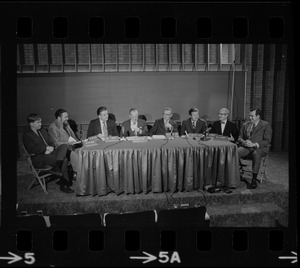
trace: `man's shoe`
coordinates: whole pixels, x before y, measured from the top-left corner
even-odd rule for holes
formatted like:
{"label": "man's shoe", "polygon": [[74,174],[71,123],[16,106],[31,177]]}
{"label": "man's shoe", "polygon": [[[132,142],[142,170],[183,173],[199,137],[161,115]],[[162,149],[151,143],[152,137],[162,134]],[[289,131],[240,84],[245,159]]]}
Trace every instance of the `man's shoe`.
{"label": "man's shoe", "polygon": [[245,179],[243,179],[243,181],[246,185],[246,188],[249,189],[254,189],[257,187],[254,187],[252,183],[249,182]]}
{"label": "man's shoe", "polygon": [[255,186],[251,183],[248,182],[247,185],[247,187],[245,188],[250,189],[254,189],[257,187]]}
{"label": "man's shoe", "polygon": [[69,186],[65,185],[61,185],[60,188],[61,191],[67,193],[74,193],[74,189],[73,191],[70,187],[69,189]]}
{"label": "man's shoe", "polygon": [[257,188],[257,185],[256,180],[258,179],[252,179],[251,186],[252,184],[253,189]]}

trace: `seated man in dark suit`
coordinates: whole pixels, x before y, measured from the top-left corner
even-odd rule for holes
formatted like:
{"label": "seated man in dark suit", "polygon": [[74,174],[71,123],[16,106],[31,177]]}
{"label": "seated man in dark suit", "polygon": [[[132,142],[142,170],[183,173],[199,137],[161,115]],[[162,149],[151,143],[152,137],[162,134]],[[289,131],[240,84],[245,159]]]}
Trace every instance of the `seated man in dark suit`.
{"label": "seated man in dark suit", "polygon": [[272,130],[271,125],[267,122],[260,119],[261,110],[257,108],[255,109],[251,109],[249,115],[250,120],[242,125],[238,139],[238,142],[240,146],[238,149],[238,154],[240,158],[251,156],[252,160],[252,180],[250,188],[256,188],[258,179],[257,180],[257,175],[259,171],[262,157],[267,155],[271,144],[272,134]]}
{"label": "seated man in dark suit", "polygon": [[206,121],[200,118],[199,115],[199,110],[196,108],[192,108],[189,110],[189,114],[190,118],[182,122],[181,133],[181,135],[186,135],[186,133],[184,132],[191,133],[204,133],[207,129],[207,125]]}
{"label": "seated man in dark suit", "polygon": [[153,126],[150,131],[150,134],[153,135],[165,135],[166,133],[173,132],[178,132],[177,127],[177,123],[173,120],[171,119],[173,115],[172,109],[170,108],[165,108],[163,112],[163,118],[159,119],[156,120]]}
{"label": "seated man in dark suit", "polygon": [[27,152],[31,155],[31,159],[33,164],[36,168],[40,168],[46,165],[54,167],[53,171],[60,177],[60,190],[66,193],[73,193],[74,191],[68,186],[70,183],[68,173],[67,165],[68,164],[64,165],[67,152],[68,148],[66,144],[63,144],[54,149],[54,144],[46,129],[42,128],[41,117],[37,114],[30,114],[27,116],[27,120],[30,126],[27,131],[23,133],[23,137],[22,138],[24,146]]}
{"label": "seated man in dark suit", "polygon": [[139,114],[137,109],[133,108],[131,110],[130,108],[129,115],[130,119],[125,121],[122,123],[121,134],[122,137],[133,136],[147,136],[148,134],[148,130],[147,125],[145,120],[139,118]]}
{"label": "seated man in dark suit", "polygon": [[228,120],[229,111],[227,108],[223,108],[219,110],[219,114],[218,114],[220,119],[219,121],[215,121],[212,126],[211,133],[216,133],[216,134],[225,136],[230,137],[227,139],[235,143],[238,138],[238,134],[239,135],[237,127],[235,123]]}
{"label": "seated man in dark suit", "polygon": [[106,107],[98,107],[97,112],[98,118],[90,121],[90,122],[87,133],[87,138],[91,137],[92,136],[98,136],[98,138],[102,139],[109,136],[119,136],[119,135],[116,124],[113,120],[109,119],[109,115],[108,111]]}

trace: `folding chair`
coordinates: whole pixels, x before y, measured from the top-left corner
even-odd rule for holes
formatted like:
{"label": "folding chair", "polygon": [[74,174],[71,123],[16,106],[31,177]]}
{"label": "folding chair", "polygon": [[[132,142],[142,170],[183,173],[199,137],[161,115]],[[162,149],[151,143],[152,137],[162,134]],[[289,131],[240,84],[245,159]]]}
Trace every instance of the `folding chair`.
{"label": "folding chair", "polygon": [[[239,159],[239,163],[240,173],[243,178],[244,176],[244,174],[247,173],[247,172],[252,174],[252,160],[251,156],[248,157]],[[259,179],[261,184],[263,179],[267,180],[266,171],[265,173],[266,167],[266,162],[268,158],[268,153],[267,155],[262,157],[261,159],[261,163],[260,168],[257,179]]]}
{"label": "folding chair", "polygon": [[49,177],[49,176],[53,175],[52,171],[51,171],[53,167],[51,166],[44,166],[41,168],[35,168],[32,162],[31,158],[32,154],[29,154],[26,149],[24,145],[23,144],[23,148],[26,155],[27,160],[30,166],[32,173],[34,177],[28,188],[29,191],[32,188],[36,181],[37,180],[41,186],[44,192],[48,194],[46,187],[46,183],[45,178]]}

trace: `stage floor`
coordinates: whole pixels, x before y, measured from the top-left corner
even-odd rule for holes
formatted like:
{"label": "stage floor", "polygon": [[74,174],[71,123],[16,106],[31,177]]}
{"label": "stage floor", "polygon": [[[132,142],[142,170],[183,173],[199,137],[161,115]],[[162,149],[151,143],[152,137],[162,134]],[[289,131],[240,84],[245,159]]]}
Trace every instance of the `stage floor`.
{"label": "stage floor", "polygon": [[[121,213],[138,211],[185,208],[205,205],[211,220],[214,219],[213,226],[230,226],[234,223],[232,217],[233,213],[240,226],[253,226],[253,224],[263,226],[274,225],[274,222],[270,224],[270,218],[278,220],[282,224],[287,225],[289,172],[288,171],[288,153],[282,152],[278,153],[270,152],[267,162],[266,170],[267,180],[258,185],[257,189],[249,190],[242,181],[229,195],[223,192],[211,194],[204,191],[155,193],[150,192],[147,194],[124,194],[118,195],[111,193],[105,196],[77,196],[74,194],[67,194],[60,191],[56,181],[49,182],[47,186],[48,194],[45,194],[39,185],[30,190],[26,190],[32,178],[27,160],[18,161],[17,174],[17,190],[18,214],[24,213],[35,214],[39,211],[43,211],[43,215],[74,214],[96,212],[102,215],[105,213]],[[261,223],[258,223],[257,218],[261,214]],[[256,216],[250,219],[250,214],[255,214]],[[239,214],[241,219],[236,218]]]}

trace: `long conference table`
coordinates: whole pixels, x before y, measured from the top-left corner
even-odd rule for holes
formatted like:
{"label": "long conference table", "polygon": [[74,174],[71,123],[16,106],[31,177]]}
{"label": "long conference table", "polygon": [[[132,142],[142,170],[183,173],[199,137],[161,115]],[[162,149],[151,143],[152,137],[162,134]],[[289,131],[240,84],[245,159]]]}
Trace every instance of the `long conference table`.
{"label": "long conference table", "polygon": [[239,181],[239,167],[237,149],[237,145],[226,140],[219,140],[212,138],[208,141],[203,141],[199,139],[185,138],[177,137],[179,138],[162,140],[155,139],[144,142],[121,141],[107,142],[98,140],[93,144],[85,144],[79,151],[79,163],[75,190],[77,195],[97,195],[102,196],[112,192],[118,195],[122,193],[129,194],[142,193],[147,194],[150,190],[154,193],[184,191],[192,191],[198,189],[202,189],[206,185],[215,185],[216,181],[228,187],[235,187]]}

